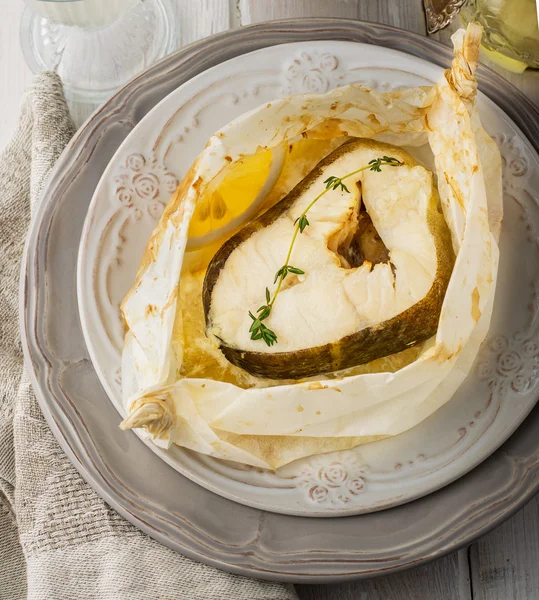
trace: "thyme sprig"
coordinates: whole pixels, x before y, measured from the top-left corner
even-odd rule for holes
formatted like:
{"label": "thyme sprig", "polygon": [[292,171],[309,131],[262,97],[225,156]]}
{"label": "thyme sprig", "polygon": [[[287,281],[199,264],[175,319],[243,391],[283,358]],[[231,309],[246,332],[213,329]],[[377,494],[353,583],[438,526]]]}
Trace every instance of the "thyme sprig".
{"label": "thyme sprig", "polygon": [[249,315],[253,322],[249,330],[252,340],[263,340],[269,347],[278,342],[277,335],[262,322],[270,316],[271,311],[285,279],[290,274],[301,275],[305,273],[302,269],[289,264],[295,242],[299,233],[303,233],[310,224],[307,217],[308,212],[328,191],[340,189],[344,192],[349,193],[349,189],[342,181],[365,170],[381,172],[383,166],[400,166],[404,163],[393,157],[383,156],[372,160],[366,165],[341,177],[331,176],[324,181],[325,189],[315,197],[298,218],[294,221],[295,229],[284,264],[275,274],[274,282],[277,286],[272,296],[267,286],[265,291],[266,303],[258,308],[256,317],[250,310]]}

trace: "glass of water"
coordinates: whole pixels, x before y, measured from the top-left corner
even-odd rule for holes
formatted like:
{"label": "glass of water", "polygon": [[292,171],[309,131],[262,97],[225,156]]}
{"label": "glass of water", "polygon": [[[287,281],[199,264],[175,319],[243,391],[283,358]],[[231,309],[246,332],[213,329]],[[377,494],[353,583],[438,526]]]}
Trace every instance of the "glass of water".
{"label": "glass of water", "polygon": [[28,6],[21,23],[21,42],[26,60],[33,71],[54,70],[61,76],[68,97],[78,100],[92,102],[103,101],[128,80],[157,60],[174,50],[176,46],[176,36],[174,15],[169,0],[25,0]]}

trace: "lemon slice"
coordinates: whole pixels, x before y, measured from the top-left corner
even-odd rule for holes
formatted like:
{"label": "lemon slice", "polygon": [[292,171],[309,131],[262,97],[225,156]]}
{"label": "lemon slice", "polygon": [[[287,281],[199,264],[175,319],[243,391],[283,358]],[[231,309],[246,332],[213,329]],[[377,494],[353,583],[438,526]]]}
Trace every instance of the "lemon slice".
{"label": "lemon slice", "polygon": [[210,185],[198,203],[190,224],[189,233],[188,249],[200,248],[226,236],[255,214],[265,198],[279,177],[282,167],[284,155],[284,149],[279,149],[263,151],[240,160],[230,165],[218,182]]}

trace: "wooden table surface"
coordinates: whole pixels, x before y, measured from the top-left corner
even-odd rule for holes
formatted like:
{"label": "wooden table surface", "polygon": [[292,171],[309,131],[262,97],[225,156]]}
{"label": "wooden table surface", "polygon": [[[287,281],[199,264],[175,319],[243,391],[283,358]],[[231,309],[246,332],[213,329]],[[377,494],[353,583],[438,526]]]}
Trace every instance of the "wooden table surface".
{"label": "wooden table surface", "polygon": [[[307,585],[296,586],[301,600],[539,600],[539,501],[537,497],[510,520],[469,547],[425,566],[399,574],[352,584],[315,586]],[[179,45],[234,27],[267,20],[294,17],[325,16],[353,18],[384,23],[426,35],[422,0],[172,0],[176,5],[179,28]],[[18,39],[18,26],[23,7],[22,0],[3,0],[0,24],[0,74],[2,109],[0,113],[0,149],[4,147],[15,127],[21,95],[33,76],[24,62]],[[527,72],[522,75],[509,74],[495,67],[539,105],[539,72]],[[78,105],[71,107],[75,119],[79,125],[94,107]],[[455,24],[433,37],[445,43],[459,24]]]}

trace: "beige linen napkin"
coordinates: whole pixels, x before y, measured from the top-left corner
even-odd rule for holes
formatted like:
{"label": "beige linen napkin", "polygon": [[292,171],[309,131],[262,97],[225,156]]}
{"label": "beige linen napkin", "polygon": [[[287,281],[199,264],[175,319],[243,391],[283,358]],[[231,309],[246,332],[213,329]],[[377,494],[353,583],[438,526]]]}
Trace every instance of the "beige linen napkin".
{"label": "beige linen napkin", "polygon": [[263,582],[225,573],[175,553],[142,533],[112,510],[83,480],[65,456],[44,420],[24,370],[18,322],[18,282],[25,235],[43,185],[54,163],[74,132],[60,81],[54,73],[43,73],[37,77],[23,99],[19,128],[13,140],[0,157],[0,600],[181,600],[293,600],[297,597],[291,586]]}

